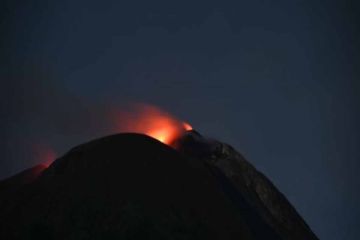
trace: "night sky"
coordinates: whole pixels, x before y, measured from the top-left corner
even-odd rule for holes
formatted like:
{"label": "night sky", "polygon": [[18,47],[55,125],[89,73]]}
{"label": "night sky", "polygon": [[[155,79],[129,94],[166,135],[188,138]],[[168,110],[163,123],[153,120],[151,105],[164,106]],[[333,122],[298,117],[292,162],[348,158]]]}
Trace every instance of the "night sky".
{"label": "night sky", "polygon": [[265,173],[286,196],[321,239],[340,240],[360,239],[359,219],[360,215],[360,123],[360,7],[355,1],[260,1],[239,1],[235,4],[209,1],[198,2],[166,1],[156,4],[152,1],[76,1],[72,0],[52,1],[14,1],[0,2],[0,103],[1,113],[0,180],[45,160],[45,156],[60,156],[72,147],[95,138],[114,133],[112,114],[130,103],[139,102],[155,105],[190,123],[201,133],[231,144],[261,171]]}

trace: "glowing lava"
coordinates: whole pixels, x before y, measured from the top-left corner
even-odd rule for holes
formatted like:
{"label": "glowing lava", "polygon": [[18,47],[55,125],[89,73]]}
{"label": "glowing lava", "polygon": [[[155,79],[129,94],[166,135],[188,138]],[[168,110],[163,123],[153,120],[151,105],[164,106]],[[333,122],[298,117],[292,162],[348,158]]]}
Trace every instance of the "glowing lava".
{"label": "glowing lava", "polygon": [[185,122],[184,121],[183,125],[186,131],[191,131],[193,129],[191,125]]}
{"label": "glowing lava", "polygon": [[168,145],[170,145],[175,139],[179,137],[187,131],[192,129],[191,125],[188,124],[177,119],[168,113],[165,112],[156,107],[142,104],[143,105],[137,105],[132,107],[132,111],[124,112],[120,114],[118,125],[118,129],[121,131],[133,132],[138,133],[142,133],[152,137]]}

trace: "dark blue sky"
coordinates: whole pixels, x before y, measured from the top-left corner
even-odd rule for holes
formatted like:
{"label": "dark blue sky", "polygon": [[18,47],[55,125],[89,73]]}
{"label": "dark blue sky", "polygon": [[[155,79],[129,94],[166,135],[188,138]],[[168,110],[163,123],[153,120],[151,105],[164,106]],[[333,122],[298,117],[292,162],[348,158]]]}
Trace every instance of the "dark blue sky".
{"label": "dark blue sky", "polygon": [[33,144],[51,147],[60,155],[76,144],[110,133],[108,111],[121,107],[126,102],[143,102],[156,105],[189,122],[203,134],[228,142],[244,154],[248,160],[267,175],[290,200],[321,239],[359,239],[360,195],[360,147],[360,81],[360,32],[359,5],[353,1],[258,1],[238,1],[234,4],[211,1],[174,3],[167,1],[156,4],[151,1],[124,3],[120,1],[32,1],[1,1],[0,42],[1,146],[0,179],[40,162],[34,155]]}

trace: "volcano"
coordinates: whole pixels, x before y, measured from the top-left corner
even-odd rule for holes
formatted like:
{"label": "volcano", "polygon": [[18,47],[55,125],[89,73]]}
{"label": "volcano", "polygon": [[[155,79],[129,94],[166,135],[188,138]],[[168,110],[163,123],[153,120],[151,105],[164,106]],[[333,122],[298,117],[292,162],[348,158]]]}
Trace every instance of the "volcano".
{"label": "volcano", "polygon": [[59,158],[48,167],[37,166],[0,182],[0,239],[177,239],[241,239],[245,240],[262,239],[278,239],[305,240],[318,239],[301,217],[286,199],[263,174],[258,171],[240,154],[230,146],[224,143],[206,138],[195,131],[190,129],[167,145],[147,135],[132,133],[122,133],[94,140],[71,149],[67,154]]}

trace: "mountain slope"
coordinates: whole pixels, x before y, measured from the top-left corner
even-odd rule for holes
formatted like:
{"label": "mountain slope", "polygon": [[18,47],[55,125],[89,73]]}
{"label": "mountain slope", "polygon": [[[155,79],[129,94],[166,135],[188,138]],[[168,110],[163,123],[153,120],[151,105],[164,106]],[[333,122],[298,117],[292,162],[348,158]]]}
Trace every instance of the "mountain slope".
{"label": "mountain slope", "polygon": [[218,177],[223,186],[224,190],[237,206],[242,209],[246,209],[244,216],[248,223],[257,223],[255,226],[256,230],[263,229],[255,234],[262,239],[276,239],[280,237],[283,239],[318,239],[294,208],[285,197],[262,173],[258,171],[239,153],[230,146],[215,140],[205,138],[195,131],[190,131],[175,143],[181,152],[189,156],[194,156],[199,159],[208,164]]}

